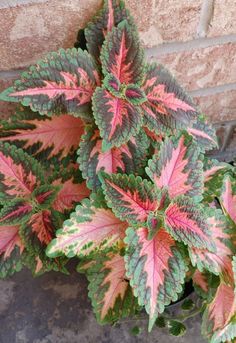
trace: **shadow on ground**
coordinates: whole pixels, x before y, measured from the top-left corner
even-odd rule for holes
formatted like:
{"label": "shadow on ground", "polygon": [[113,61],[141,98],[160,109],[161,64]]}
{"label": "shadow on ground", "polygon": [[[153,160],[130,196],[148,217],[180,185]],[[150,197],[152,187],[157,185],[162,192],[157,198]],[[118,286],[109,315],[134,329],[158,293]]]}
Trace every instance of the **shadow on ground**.
{"label": "shadow on ground", "polygon": [[147,322],[143,321],[138,323],[142,327],[142,333],[136,338],[129,333],[131,329],[137,322],[123,322],[115,327],[107,326],[100,326],[96,323],[87,294],[87,283],[85,277],[75,272],[68,276],[52,272],[38,278],[33,278],[28,270],[24,270],[8,280],[0,280],[0,343],[191,343],[202,343],[206,342],[200,337],[200,321],[195,318],[191,319],[187,322],[188,326],[188,333],[183,337],[177,338],[171,337],[163,330],[156,328],[148,335],[146,330]]}

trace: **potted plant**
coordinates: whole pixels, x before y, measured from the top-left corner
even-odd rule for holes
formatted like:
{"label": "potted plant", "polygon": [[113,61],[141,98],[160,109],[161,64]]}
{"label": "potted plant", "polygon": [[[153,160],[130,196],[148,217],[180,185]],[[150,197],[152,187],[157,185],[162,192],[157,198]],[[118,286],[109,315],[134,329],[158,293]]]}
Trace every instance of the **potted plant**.
{"label": "potted plant", "polygon": [[[149,332],[155,323],[160,326],[168,325],[171,334],[179,335],[184,333],[183,316],[178,320],[168,317],[164,311],[166,307],[181,299],[185,283],[191,281],[202,300],[196,311],[203,314],[203,334],[211,343],[230,342],[236,338],[236,261],[235,257],[236,201],[235,168],[228,164],[209,159],[205,153],[218,145],[214,130],[195,106],[192,100],[163,66],[145,61],[144,52],[139,42],[135,24],[123,1],[107,0],[99,13],[85,29],[86,49],[76,48],[53,52],[21,74],[21,78],[0,95],[1,100],[19,102],[22,106],[9,119],[1,122],[0,141],[0,200],[1,204],[0,221],[0,275],[5,278],[27,265],[36,276],[50,270],[67,272],[66,265],[70,258],[79,257],[78,271],[86,273],[89,283],[89,295],[99,323],[113,323],[128,316],[136,316],[144,308],[149,316]],[[193,309],[194,304],[189,300],[182,304],[183,310]]]}

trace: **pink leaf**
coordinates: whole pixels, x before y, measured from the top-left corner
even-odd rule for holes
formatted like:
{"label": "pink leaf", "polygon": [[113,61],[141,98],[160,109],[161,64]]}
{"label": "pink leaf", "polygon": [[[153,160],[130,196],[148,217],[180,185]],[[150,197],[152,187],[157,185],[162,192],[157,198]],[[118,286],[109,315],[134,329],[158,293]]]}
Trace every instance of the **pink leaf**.
{"label": "pink leaf", "polygon": [[4,259],[8,258],[11,254],[15,247],[15,245],[19,247],[21,252],[23,251],[24,247],[24,246],[20,238],[18,233],[19,231],[19,225],[14,225],[16,226],[0,226],[0,255],[4,253]]}
{"label": "pink leaf", "polygon": [[30,219],[29,224],[31,225],[32,231],[32,232],[36,233],[37,236],[41,243],[48,245],[52,239],[55,229],[52,223],[51,212],[47,210],[46,210],[39,212],[32,215]]}
{"label": "pink leaf", "polygon": [[192,279],[194,283],[197,287],[201,287],[199,288],[206,293],[209,291],[208,281],[206,275],[205,275],[198,270],[196,270],[193,275]]}
{"label": "pink leaf", "polygon": [[236,190],[233,191],[231,178],[230,177],[226,177],[224,181],[224,189],[222,194],[221,197],[222,204],[224,209],[234,222],[236,223]]}
{"label": "pink leaf", "polygon": [[86,256],[98,249],[104,249],[117,244],[124,238],[125,230],[128,225],[115,217],[111,210],[102,208],[97,208],[89,201],[84,201],[83,206],[76,206],[76,211],[72,214],[70,219],[64,222],[63,229],[57,232],[57,238],[49,245],[48,252],[48,256],[53,257],[63,254],[67,255],[69,257],[76,256]]}
{"label": "pink leaf", "polygon": [[62,185],[62,187],[59,192],[58,192],[55,200],[53,203],[53,208],[58,211],[63,212],[66,210],[70,210],[74,208],[74,203],[79,202],[85,198],[89,196],[90,193],[87,187],[85,181],[80,184],[76,184],[70,179],[64,182],[63,183],[61,179],[58,179],[53,182],[54,186]]}
{"label": "pink leaf", "polygon": [[125,241],[128,245],[128,250],[133,253],[125,255],[127,275],[130,279],[130,283],[134,290],[134,294],[138,297],[140,305],[145,305],[146,310],[149,314],[149,332],[155,322],[158,314],[164,312],[164,306],[177,299],[177,293],[181,292],[181,285],[184,281],[186,270],[183,258],[180,253],[176,248],[176,243],[172,237],[163,229],[159,230],[152,240],[148,240],[148,230],[145,228],[140,228],[136,230],[129,228],[127,231],[127,236]]}
{"label": "pink leaf", "polygon": [[183,197],[176,198],[168,207],[165,212],[165,226],[169,233],[178,241],[183,241],[187,245],[191,247],[206,248],[214,252],[215,247],[211,240],[209,233],[209,224],[207,221],[207,211],[200,205],[190,199],[190,198],[182,196]]}
{"label": "pink leaf", "polygon": [[201,196],[203,190],[202,169],[202,164],[199,160],[199,151],[196,145],[189,139],[183,136],[176,142],[174,142],[170,139],[166,139],[161,148],[158,155],[155,155],[152,160],[149,161],[148,168],[146,169],[147,173],[157,186],[159,188],[167,188],[171,199],[179,195],[197,196]]}
{"label": "pink leaf", "polygon": [[20,129],[14,130],[13,134],[9,136],[0,138],[1,141],[24,141],[24,148],[27,148],[37,143],[40,143],[40,146],[36,153],[38,153],[51,147],[49,158],[60,153],[61,153],[60,157],[62,158],[66,156],[77,148],[82,134],[84,130],[84,125],[81,119],[68,115],[62,115],[60,116],[54,116],[50,119],[48,118],[44,120],[36,120],[38,119],[22,121],[21,124],[32,125],[34,126],[34,128],[28,129]]}
{"label": "pink leaf", "polygon": [[126,220],[131,223],[144,222],[147,220],[149,212],[156,210],[158,206],[157,195],[154,189],[152,184],[146,180],[142,180],[141,177],[134,177],[134,175],[129,175],[115,174],[109,175],[102,172],[103,180],[103,187],[107,200],[108,204],[113,210],[116,215],[122,220]]}

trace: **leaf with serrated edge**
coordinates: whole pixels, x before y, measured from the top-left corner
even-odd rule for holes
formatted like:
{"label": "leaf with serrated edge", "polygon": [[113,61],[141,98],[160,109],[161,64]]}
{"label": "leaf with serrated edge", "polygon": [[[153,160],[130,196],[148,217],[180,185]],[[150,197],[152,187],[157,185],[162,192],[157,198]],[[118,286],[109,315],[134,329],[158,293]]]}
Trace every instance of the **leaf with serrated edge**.
{"label": "leaf with serrated edge", "polygon": [[[218,287],[214,298],[211,303],[207,307],[203,316],[203,322],[202,331],[205,337],[210,338],[214,333],[214,339],[210,340],[211,343],[220,343],[223,341],[220,339],[229,328],[228,326],[232,318],[236,312],[236,299],[233,286],[229,284],[227,284],[222,281]],[[236,337],[236,330],[235,335]]]}
{"label": "leaf with serrated edge", "polygon": [[98,320],[102,324],[115,321],[133,314],[137,306],[136,302],[129,284],[128,280],[126,280],[126,274],[124,258],[118,254],[108,253],[107,255],[96,257],[96,263],[86,268],[86,275],[89,281],[89,296],[92,300],[92,304]]}
{"label": "leaf with serrated edge", "polygon": [[222,210],[218,210],[212,209],[208,211],[208,217],[206,221],[210,230],[210,234],[212,242],[214,243],[216,248],[214,252],[211,252],[206,249],[189,248],[189,252],[192,264],[198,268],[202,273],[205,269],[217,275],[222,274],[226,276],[232,275],[231,259],[232,253],[230,246],[231,236],[226,230],[228,225],[221,211]]}
{"label": "leaf with serrated edge", "polygon": [[142,223],[146,221],[148,217],[149,212],[156,210],[159,204],[157,199],[158,197],[152,183],[146,180],[142,180],[140,176],[129,175],[115,174],[109,175],[103,172],[101,174],[102,186],[107,200],[108,206],[112,208],[113,212],[122,220],[126,220],[132,224]]}
{"label": "leaf with serrated edge", "polygon": [[3,201],[7,199],[14,199],[17,197],[25,198],[30,196],[32,192],[37,186],[43,178],[43,174],[40,165],[32,158],[27,154],[22,151],[22,150],[8,144],[0,142],[0,201]]}
{"label": "leaf with serrated edge", "polygon": [[159,313],[163,312],[166,305],[170,305],[171,301],[176,301],[181,291],[187,269],[183,257],[178,249],[174,240],[163,228],[159,230],[152,240],[148,240],[148,230],[145,228],[140,228],[137,230],[130,228],[126,232],[127,236],[125,240],[128,246],[127,254],[125,256],[127,274],[134,292],[134,295],[138,297],[139,305],[145,305],[146,310],[149,315],[149,330],[150,332]]}
{"label": "leaf with serrated edge", "polygon": [[21,253],[24,249],[24,246],[19,236],[19,225],[16,225],[12,226],[0,226],[0,255],[3,254],[4,259],[9,258],[12,252],[15,248],[15,246],[19,246]]}
{"label": "leaf with serrated edge", "polygon": [[206,151],[215,148],[219,147],[218,146],[217,138],[215,130],[211,125],[203,122],[197,121],[199,122],[193,123],[192,127],[188,128],[187,132],[194,137],[194,140],[198,143],[196,144]]}
{"label": "leaf with serrated edge", "polygon": [[27,221],[32,213],[33,208],[32,205],[24,200],[19,199],[15,199],[8,202],[3,206],[0,212],[0,225],[13,225],[20,224],[23,222],[27,222]]}
{"label": "leaf with serrated edge", "polygon": [[146,171],[149,176],[157,186],[159,188],[167,188],[171,199],[179,195],[186,195],[192,197],[201,197],[203,189],[203,166],[201,161],[199,161],[199,155],[200,151],[190,138],[190,137],[181,136],[177,141],[167,138],[161,146],[159,153],[152,158],[149,162]]}
{"label": "leaf with serrated edge", "polygon": [[127,224],[121,221],[115,217],[111,210],[94,206],[93,201],[86,199],[82,202],[82,205],[77,206],[75,212],[72,213],[70,218],[64,222],[63,229],[56,231],[57,238],[51,242],[47,250],[47,255],[50,257],[54,257],[65,254],[67,257],[80,256],[88,256],[92,252],[109,248],[119,244],[120,240],[124,237]]}
{"label": "leaf with serrated edge", "polygon": [[183,196],[179,196],[173,200],[166,210],[164,216],[165,227],[168,232],[177,240],[183,242],[190,247],[205,248],[209,249],[211,251],[215,249],[215,246],[210,237],[209,223],[207,223],[208,214],[205,208],[201,205],[194,202],[191,198]]}
{"label": "leaf with serrated edge", "polygon": [[4,255],[0,256],[0,279],[5,279],[3,278],[9,277],[15,273],[15,272],[19,272],[22,268],[23,266],[22,262],[20,249],[19,249],[16,245],[14,249],[11,253],[7,258],[4,258]]}
{"label": "leaf with serrated edge", "polygon": [[93,110],[96,123],[100,131],[100,134],[103,139],[103,149],[107,150],[112,147],[116,146],[118,147],[123,144],[127,142],[133,135],[137,134],[139,130],[142,123],[142,117],[141,112],[139,107],[133,105],[127,101],[123,99],[114,97],[113,95],[106,90],[98,87],[95,92],[92,99],[93,103]]}
{"label": "leaf with serrated edge", "polygon": [[35,232],[39,240],[42,244],[44,244],[48,245],[52,239],[54,235],[54,229],[53,225],[51,221],[51,212],[47,210],[43,210],[43,211],[36,213],[32,215],[29,221],[29,225],[31,228],[32,232]]}
{"label": "leaf with serrated edge", "polygon": [[170,73],[163,66],[153,63],[147,65],[146,70],[145,79],[142,86],[147,98],[147,102],[142,105],[144,113],[144,117],[147,127],[151,130],[155,129],[156,132],[160,131],[166,131],[166,129],[186,128],[189,127],[192,120],[196,119],[198,113],[190,97],[186,93],[178,84]]}
{"label": "leaf with serrated edge", "polygon": [[236,224],[236,182],[233,182],[232,178],[229,177],[231,176],[226,176],[224,180],[222,193],[221,196],[221,203],[223,208],[230,217]]}
{"label": "leaf with serrated edge", "polygon": [[99,189],[101,185],[98,177],[98,173],[101,169],[109,174],[122,172],[127,174],[134,173],[138,173],[145,166],[149,143],[145,134],[141,132],[136,136],[131,138],[126,144],[122,145],[118,148],[115,147],[105,152],[102,151],[102,140],[97,129],[89,126],[86,129],[86,134],[82,138],[78,152],[78,161],[83,177],[87,180],[87,184],[89,188],[95,191]]}
{"label": "leaf with serrated edge", "polygon": [[112,74],[122,83],[126,84],[130,84],[141,83],[143,76],[143,71],[144,67],[143,62],[144,53],[139,43],[139,39],[136,30],[128,24],[125,20],[122,22],[108,34],[104,43],[101,51],[101,55],[102,67],[104,75]]}
{"label": "leaf with serrated edge", "polygon": [[48,158],[60,154],[60,158],[64,158],[68,154],[76,150],[81,136],[84,131],[84,124],[81,119],[68,115],[63,115],[59,116],[53,116],[50,118],[46,118],[40,120],[36,119],[28,120],[22,120],[20,124],[26,127],[13,129],[18,123],[13,123],[11,133],[5,137],[0,137],[0,141],[16,142],[17,141],[23,142],[24,149],[32,146],[35,144],[40,144],[40,145],[36,152],[39,153],[47,149],[51,149]]}
{"label": "leaf with serrated edge", "polygon": [[[14,86],[14,91],[7,96],[9,101],[9,97],[17,100],[25,106],[30,106],[33,111],[37,111],[43,115],[45,114],[50,116],[55,113],[72,113],[77,116],[90,117],[91,107],[91,99],[96,86],[100,84],[99,76],[96,69],[96,65],[92,58],[87,52],[80,49],[70,49],[64,50],[62,49],[57,52],[49,53],[43,60],[38,62],[36,66],[31,66],[29,71],[22,73],[20,80],[15,81]],[[4,94],[0,95],[0,99],[5,101]]]}
{"label": "leaf with serrated edge", "polygon": [[100,55],[102,46],[105,38],[108,33],[123,20],[127,19],[130,25],[134,26],[132,18],[130,16],[129,11],[125,7],[125,3],[121,0],[105,0],[103,8],[99,12],[94,18],[87,26],[85,29],[85,36],[87,43],[87,48],[91,55],[95,57],[97,61],[100,61]]}

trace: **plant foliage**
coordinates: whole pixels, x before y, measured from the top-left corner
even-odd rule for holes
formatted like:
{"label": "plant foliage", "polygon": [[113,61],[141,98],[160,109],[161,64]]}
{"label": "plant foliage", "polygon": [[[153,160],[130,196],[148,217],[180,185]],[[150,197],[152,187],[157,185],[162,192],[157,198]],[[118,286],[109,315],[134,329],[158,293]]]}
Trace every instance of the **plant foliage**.
{"label": "plant foliage", "polygon": [[[149,332],[155,325],[168,328],[171,335],[180,336],[186,332],[183,318],[193,311],[203,312],[202,333],[211,343],[232,342],[236,339],[236,221],[236,167],[207,158],[205,152],[217,147],[217,138],[214,130],[207,122],[187,93],[162,65],[146,62],[137,29],[129,12],[122,0],[105,0],[103,7],[85,29],[83,39],[87,49],[81,49],[81,42],[74,44],[80,47],[53,52],[23,73],[14,85],[0,94],[0,99],[21,104],[8,120],[2,120],[0,124],[0,277],[6,277],[26,266],[36,275],[51,270],[66,272],[66,264],[70,258],[79,258],[78,271],[86,274],[89,282],[89,295],[99,323],[114,323],[128,316],[136,316],[144,307],[149,317]],[[169,318],[165,308],[182,297],[185,283],[190,279],[203,302],[200,307],[188,298],[182,305],[184,315],[179,318]]]}

